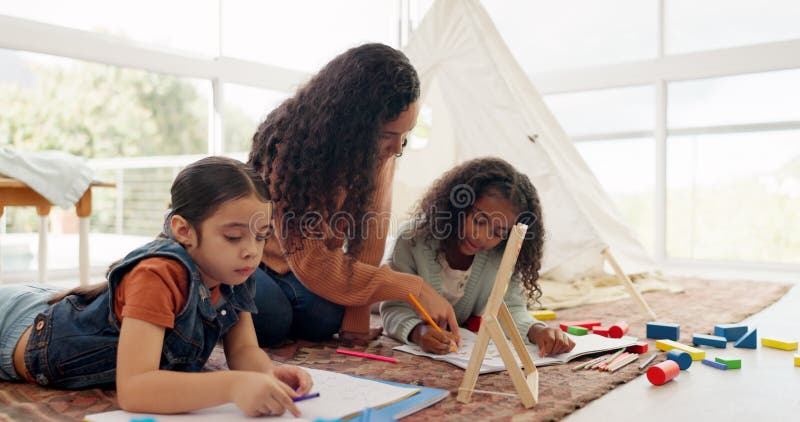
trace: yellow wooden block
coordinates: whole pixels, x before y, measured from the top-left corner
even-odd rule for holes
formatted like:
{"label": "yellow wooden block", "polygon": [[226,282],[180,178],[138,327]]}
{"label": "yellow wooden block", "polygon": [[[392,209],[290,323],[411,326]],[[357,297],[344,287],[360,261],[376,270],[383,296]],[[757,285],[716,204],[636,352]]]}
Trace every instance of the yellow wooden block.
{"label": "yellow wooden block", "polygon": [[794,366],[799,367],[800,367],[800,355],[797,355],[797,353],[794,357]]}
{"label": "yellow wooden block", "polygon": [[793,342],[771,338],[762,337],[762,346],[780,349],[789,351],[798,349],[798,341]]}
{"label": "yellow wooden block", "polygon": [[554,311],[548,310],[531,310],[533,311],[529,311],[530,315],[534,318],[538,320],[552,320],[556,318],[556,315]]}
{"label": "yellow wooden block", "polygon": [[667,339],[656,340],[656,348],[663,351],[668,351],[673,349],[677,349],[685,352],[689,354],[693,361],[698,361],[704,359],[706,355],[705,351],[671,340]]}

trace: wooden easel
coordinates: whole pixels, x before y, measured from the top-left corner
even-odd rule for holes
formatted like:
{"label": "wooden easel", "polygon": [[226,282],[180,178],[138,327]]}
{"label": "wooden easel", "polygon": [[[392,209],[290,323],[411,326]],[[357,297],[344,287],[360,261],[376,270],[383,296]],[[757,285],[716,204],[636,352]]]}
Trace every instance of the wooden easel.
{"label": "wooden easel", "polygon": [[[457,398],[459,402],[466,403],[470,401],[487,349],[490,338],[494,342],[524,407],[531,408],[538,403],[538,372],[515,325],[510,313],[503,299],[517,260],[528,225],[516,224],[511,230],[498,272],[484,312],[482,316],[482,321],[478,334]],[[522,362],[524,373],[511,351],[506,334],[511,341]]]}
{"label": "wooden easel", "polygon": [[656,314],[652,310],[644,299],[635,287],[629,277],[625,273],[610,252],[609,247],[601,251],[606,260],[607,260],[622,283],[627,289],[632,297],[638,302],[640,306],[653,320],[657,320]]}

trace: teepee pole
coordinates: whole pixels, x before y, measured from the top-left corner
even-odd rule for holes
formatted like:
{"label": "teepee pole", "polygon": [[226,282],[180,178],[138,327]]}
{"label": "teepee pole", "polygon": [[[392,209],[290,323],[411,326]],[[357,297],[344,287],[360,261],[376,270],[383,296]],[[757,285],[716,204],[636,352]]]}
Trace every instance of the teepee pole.
{"label": "teepee pole", "polygon": [[627,288],[631,296],[638,302],[641,307],[653,320],[657,320],[656,314],[654,313],[645,300],[635,287],[630,279],[625,273],[611,253],[608,247],[602,251],[602,253],[614,270],[617,276],[625,287]]}

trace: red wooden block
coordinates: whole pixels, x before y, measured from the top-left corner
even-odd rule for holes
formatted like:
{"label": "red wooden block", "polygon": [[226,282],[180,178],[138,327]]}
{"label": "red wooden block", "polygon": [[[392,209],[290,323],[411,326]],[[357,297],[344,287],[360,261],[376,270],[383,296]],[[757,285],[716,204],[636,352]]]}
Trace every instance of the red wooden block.
{"label": "red wooden block", "polygon": [[650,367],[647,372],[647,378],[653,385],[660,386],[674,378],[680,373],[680,368],[678,364],[671,360],[667,360],[656,365]]}
{"label": "red wooden block", "polygon": [[642,354],[648,351],[648,347],[649,347],[647,342],[639,342],[629,347],[625,350],[632,353],[641,354]]}
{"label": "red wooden block", "polygon": [[596,326],[592,328],[592,333],[605,337],[609,337],[609,327]]}
{"label": "red wooden block", "polygon": [[482,321],[482,317],[480,316],[470,316],[466,322],[467,325],[466,328],[471,331],[476,333],[479,331]]}
{"label": "red wooden block", "polygon": [[609,327],[609,337],[614,338],[620,338],[628,332],[630,326],[626,322],[620,321]]}
{"label": "red wooden block", "polygon": [[580,321],[571,321],[560,323],[559,325],[562,331],[566,331],[568,326],[577,326],[586,328],[590,330],[594,328],[593,327],[602,325],[599,320],[582,320]]}

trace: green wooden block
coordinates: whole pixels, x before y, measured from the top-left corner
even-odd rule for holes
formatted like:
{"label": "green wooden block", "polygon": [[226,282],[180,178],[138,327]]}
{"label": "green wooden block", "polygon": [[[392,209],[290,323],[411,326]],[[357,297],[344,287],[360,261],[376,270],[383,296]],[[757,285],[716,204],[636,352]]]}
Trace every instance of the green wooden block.
{"label": "green wooden block", "polygon": [[567,333],[580,336],[588,334],[588,329],[583,327],[572,326],[568,326],[567,329]]}
{"label": "green wooden block", "polygon": [[741,367],[741,360],[739,359],[726,359],[718,357],[715,357],[715,361],[721,363],[727,364],[729,369],[740,369]]}

